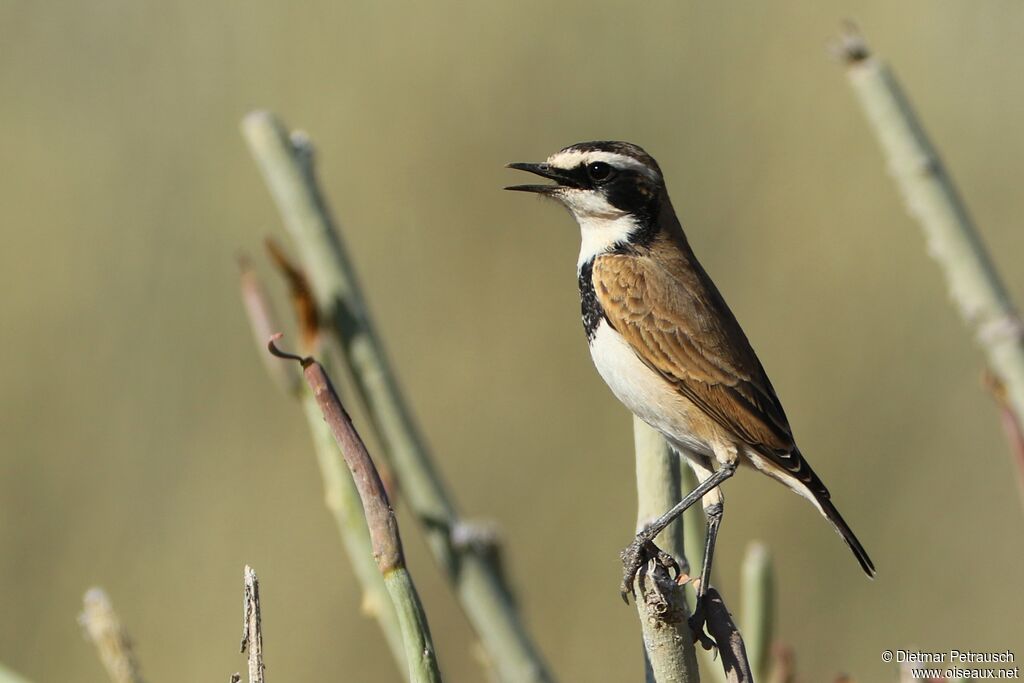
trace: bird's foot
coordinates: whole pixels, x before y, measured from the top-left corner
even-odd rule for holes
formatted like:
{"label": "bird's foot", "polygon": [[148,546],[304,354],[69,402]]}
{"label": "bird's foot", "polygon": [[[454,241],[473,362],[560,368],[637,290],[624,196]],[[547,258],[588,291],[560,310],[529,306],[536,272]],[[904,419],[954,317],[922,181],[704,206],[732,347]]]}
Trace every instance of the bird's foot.
{"label": "bird's foot", "polygon": [[668,571],[674,571],[677,579],[681,574],[681,568],[673,556],[657,547],[645,532],[641,532],[628,547],[623,550],[620,554],[623,564],[623,579],[620,588],[620,595],[628,605],[630,596],[636,599],[634,586],[636,578],[639,574],[641,583],[646,572],[648,564],[652,560],[657,562]]}
{"label": "bird's foot", "polygon": [[706,650],[711,651],[717,648],[717,644],[705,631],[705,626],[707,622],[706,614],[704,606],[706,598],[702,595],[697,598],[692,616],[687,621],[693,635],[694,643],[698,643]]}

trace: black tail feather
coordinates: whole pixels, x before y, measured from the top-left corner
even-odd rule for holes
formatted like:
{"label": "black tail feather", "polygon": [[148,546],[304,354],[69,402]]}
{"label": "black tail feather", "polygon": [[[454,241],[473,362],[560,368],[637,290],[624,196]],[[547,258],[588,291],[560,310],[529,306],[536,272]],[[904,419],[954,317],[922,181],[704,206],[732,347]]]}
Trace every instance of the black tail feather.
{"label": "black tail feather", "polygon": [[824,514],[852,551],[866,575],[870,578],[874,578],[876,571],[873,563],[866,551],[837,509],[827,497],[819,497],[817,500]]}

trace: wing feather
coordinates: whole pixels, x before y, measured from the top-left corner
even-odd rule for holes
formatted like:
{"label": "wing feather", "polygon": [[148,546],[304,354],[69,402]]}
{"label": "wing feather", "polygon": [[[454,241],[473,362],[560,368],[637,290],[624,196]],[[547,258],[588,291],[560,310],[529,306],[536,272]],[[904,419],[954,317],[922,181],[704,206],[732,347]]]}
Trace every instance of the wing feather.
{"label": "wing feather", "polygon": [[596,295],[608,321],[627,341],[641,360],[664,377],[723,428],[790,472],[809,471],[796,449],[789,423],[773,388],[742,330],[714,285],[695,261],[696,269],[667,269],[651,258],[612,254],[595,258],[592,277]]}

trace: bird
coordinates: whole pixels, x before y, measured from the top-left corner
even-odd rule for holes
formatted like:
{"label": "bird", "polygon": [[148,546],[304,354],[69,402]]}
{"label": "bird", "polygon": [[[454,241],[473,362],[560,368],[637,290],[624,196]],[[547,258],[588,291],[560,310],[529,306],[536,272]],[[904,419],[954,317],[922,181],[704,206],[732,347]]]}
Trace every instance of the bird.
{"label": "bird", "polygon": [[620,403],[660,433],[695,473],[699,485],[667,513],[642,529],[621,555],[623,566],[622,598],[628,602],[637,574],[652,560],[667,558],[652,542],[659,532],[700,499],[707,525],[705,551],[691,624],[696,638],[704,636],[704,597],[725,502],[719,486],[745,464],[781,483],[810,501],[844,540],[869,578],[876,574],[872,560],[831,500],[831,494],[799,450],[782,404],[750,342],[716,285],[694,254],[675,211],[659,164],[641,146],[621,141],[591,141],[566,146],[541,163],[510,163],[506,167],[534,174],[553,182],[510,186],[504,189],[550,197],[565,206],[580,226],[581,240],[577,271],[583,325],[594,366]]}

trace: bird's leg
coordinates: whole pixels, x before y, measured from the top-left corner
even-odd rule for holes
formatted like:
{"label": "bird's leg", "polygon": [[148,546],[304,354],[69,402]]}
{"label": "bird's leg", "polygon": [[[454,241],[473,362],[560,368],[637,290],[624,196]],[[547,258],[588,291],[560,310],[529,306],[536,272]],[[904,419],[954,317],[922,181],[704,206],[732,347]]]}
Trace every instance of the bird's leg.
{"label": "bird's leg", "polygon": [[[717,534],[724,510],[724,494],[720,487],[716,487],[703,496],[702,505],[707,527],[705,538],[705,544],[699,581],[695,582],[696,594],[696,602],[689,623],[695,642],[699,641],[704,648],[709,650],[716,646],[714,642],[705,632],[706,614],[705,606],[706,602],[705,595],[710,587],[711,569]],[[714,476],[713,459],[688,452],[687,462],[695,474],[699,482],[703,482]],[[736,461],[729,451],[723,451],[724,458],[718,459],[721,469],[735,471]]]}
{"label": "bird's leg", "polygon": [[654,538],[687,509],[734,473],[736,465],[725,465],[702,482],[678,504],[638,533],[634,540],[620,555],[624,567],[623,581],[620,588],[623,600],[627,602],[630,595],[634,596],[634,581],[637,574],[655,556],[665,555],[652,543]]}
{"label": "bird's leg", "polygon": [[705,632],[704,627],[706,622],[705,601],[705,596],[709,587],[710,573],[718,531],[724,512],[724,498],[719,490],[715,490],[718,499],[706,504],[704,508],[707,524],[704,554],[700,579],[696,594],[696,600],[693,613],[689,620],[689,625],[692,631],[695,642],[699,641],[705,649],[710,650],[717,645]]}

